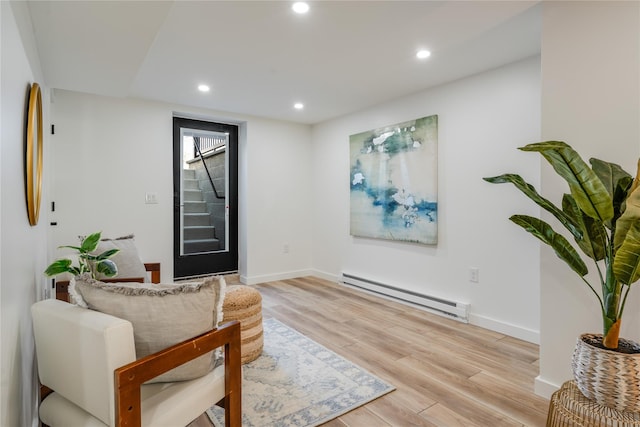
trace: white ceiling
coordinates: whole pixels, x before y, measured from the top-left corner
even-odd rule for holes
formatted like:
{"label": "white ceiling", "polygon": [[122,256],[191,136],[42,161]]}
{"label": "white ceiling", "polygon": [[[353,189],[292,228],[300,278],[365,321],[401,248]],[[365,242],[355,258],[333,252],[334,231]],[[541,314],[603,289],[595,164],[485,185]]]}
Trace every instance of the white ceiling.
{"label": "white ceiling", "polygon": [[[142,98],[311,124],[364,109],[418,91],[540,53],[540,11],[536,1],[314,1],[308,14],[299,16],[292,12],[289,1],[179,1],[28,1],[45,84],[49,87],[111,96]],[[416,60],[415,53],[420,48],[427,48],[433,53],[428,60]],[[211,85],[211,91],[205,95],[196,90],[199,83]],[[303,111],[294,110],[293,102],[304,102]]]}

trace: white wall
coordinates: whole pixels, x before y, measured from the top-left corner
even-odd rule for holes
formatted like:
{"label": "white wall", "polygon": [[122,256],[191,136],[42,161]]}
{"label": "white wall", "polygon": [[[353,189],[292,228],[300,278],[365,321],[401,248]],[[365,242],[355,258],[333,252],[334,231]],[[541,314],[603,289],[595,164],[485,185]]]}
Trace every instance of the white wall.
{"label": "white wall", "polygon": [[[240,271],[243,281],[249,283],[283,277],[293,277],[309,270],[311,265],[309,211],[310,200],[309,149],[310,130],[307,126],[142,100],[114,98],[56,90],[52,110],[56,133],[52,138],[54,170],[51,194],[56,203],[54,245],[75,244],[78,236],[101,230],[104,236],[117,236],[134,233],[142,259],[146,262],[162,262],[162,281],[170,281],[173,277],[173,235],[172,114],[176,112],[203,119],[240,123],[239,198],[239,233]],[[146,191],[158,194],[158,204],[144,204]],[[289,254],[282,254],[282,243],[289,243]]]}
{"label": "white wall", "polygon": [[[309,126],[266,120],[256,122],[250,121],[247,127],[247,164],[243,188],[245,192],[239,196],[246,201],[245,212],[247,216],[247,272],[241,271],[243,282],[250,284],[311,274],[312,259],[311,254],[311,207],[314,196],[311,187],[313,176],[310,171],[312,162],[310,146],[311,131]],[[288,245],[288,253],[284,253],[284,245]]]}
{"label": "white wall", "polygon": [[[1,400],[0,426],[19,426],[36,425],[36,399],[37,387],[34,361],[35,357],[30,312],[31,304],[41,298],[47,283],[42,273],[46,266],[48,221],[46,209],[41,210],[38,226],[31,227],[28,222],[25,198],[24,175],[25,109],[28,102],[28,89],[35,80],[42,85],[38,61],[30,62],[37,57],[25,3],[13,3],[2,1],[0,5],[1,28],[0,115],[0,192],[2,196],[0,208],[0,330],[1,344],[0,357],[1,381],[0,396]],[[48,90],[43,87],[43,109],[45,128],[48,121]],[[49,172],[48,157],[48,138],[45,131],[45,183]]]}
{"label": "white wall", "polygon": [[[539,327],[539,253],[536,241],[507,220],[515,212],[537,215],[537,208],[510,186],[487,184],[481,177],[516,171],[535,185],[539,183],[539,159],[515,148],[540,139],[540,61],[536,57],[391,102],[369,110],[313,126],[313,171],[314,180],[313,229],[313,263],[319,275],[336,279],[343,271],[413,291],[464,302],[471,303],[471,322],[537,342]],[[438,169],[439,213],[439,237],[436,247],[351,237],[349,233],[349,135],[433,114],[439,115]],[[469,283],[469,267],[480,268],[480,283]]]}
{"label": "white wall", "polygon": [[[620,164],[630,174],[635,175],[640,145],[640,2],[545,2],[543,12],[542,69],[542,138],[564,140],[575,148],[585,160],[594,157]],[[536,389],[539,394],[548,395],[566,380],[571,378],[570,361],[576,338],[583,332],[602,333],[601,319],[597,301],[582,281],[544,246],[541,251],[541,329],[540,374],[536,382]],[[625,311],[621,336],[640,341],[640,289],[632,289]],[[568,189],[546,162],[542,166],[542,191],[555,201]],[[593,273],[590,277],[599,288],[597,279]]]}

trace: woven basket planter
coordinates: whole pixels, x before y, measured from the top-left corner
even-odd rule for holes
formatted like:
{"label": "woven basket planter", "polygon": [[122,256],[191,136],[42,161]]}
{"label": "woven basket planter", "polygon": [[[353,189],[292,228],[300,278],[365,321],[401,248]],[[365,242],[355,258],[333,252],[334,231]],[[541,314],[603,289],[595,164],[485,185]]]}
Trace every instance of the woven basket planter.
{"label": "woven basket planter", "polygon": [[[640,353],[629,354],[608,350],[591,345],[587,341],[594,338],[602,339],[602,335],[596,334],[583,334],[577,340],[572,360],[572,368],[575,381],[577,386],[584,396],[602,405],[621,411],[640,412]],[[620,341],[639,348],[638,344],[621,338]]]}

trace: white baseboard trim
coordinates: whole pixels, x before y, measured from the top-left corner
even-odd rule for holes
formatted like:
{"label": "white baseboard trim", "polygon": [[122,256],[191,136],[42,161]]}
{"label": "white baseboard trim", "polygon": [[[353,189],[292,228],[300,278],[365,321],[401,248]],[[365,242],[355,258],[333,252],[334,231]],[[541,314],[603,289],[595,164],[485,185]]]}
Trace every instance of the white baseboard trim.
{"label": "white baseboard trim", "polygon": [[244,284],[250,285],[272,281],[292,279],[308,276],[312,276],[336,283],[340,281],[340,276],[315,269],[310,269],[306,270],[300,270],[268,275],[254,276],[250,277],[245,275],[240,275],[240,281]]}
{"label": "white baseboard trim", "polygon": [[247,285],[253,285],[266,282],[291,279],[306,276],[315,275],[315,271],[310,269],[308,270],[300,270],[280,273],[276,274],[256,276],[240,276],[240,281]]}
{"label": "white baseboard trim", "polygon": [[472,311],[469,315],[469,323],[480,327],[501,333],[536,344],[540,344],[540,335],[539,331],[532,330],[527,328],[499,321],[480,315],[474,314]]}
{"label": "white baseboard trim", "polygon": [[549,399],[554,392],[560,388],[561,386],[543,379],[539,374],[535,379],[534,384],[534,391],[536,395]]}
{"label": "white baseboard trim", "polygon": [[337,283],[339,282],[341,277],[340,275],[328,273],[320,270],[314,269],[311,270],[311,275],[312,275],[318,278]]}

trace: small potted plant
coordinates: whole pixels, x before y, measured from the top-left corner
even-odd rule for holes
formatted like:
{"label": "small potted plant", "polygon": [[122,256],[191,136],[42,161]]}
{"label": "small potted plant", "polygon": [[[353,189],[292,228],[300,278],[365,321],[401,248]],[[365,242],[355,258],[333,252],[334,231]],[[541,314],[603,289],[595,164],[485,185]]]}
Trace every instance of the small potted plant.
{"label": "small potted plant", "polygon": [[59,259],[50,264],[44,272],[48,277],[55,276],[62,273],[69,273],[75,276],[85,273],[89,273],[94,280],[97,276],[97,272],[109,277],[116,276],[118,271],[116,265],[110,258],[119,252],[119,249],[110,249],[97,255],[92,254],[96,249],[100,240],[101,232],[97,232],[85,237],[80,237],[80,246],[61,246],[58,248],[68,248],[77,251],[78,265],[73,265],[73,260],[67,258]]}
{"label": "small potted plant", "polygon": [[573,357],[572,366],[578,388],[588,397],[604,405],[623,411],[640,411],[640,344],[619,337],[621,321],[631,286],[640,279],[640,169],[634,178],[616,164],[592,158],[589,166],[566,142],[548,141],[523,146],[520,150],[540,153],[569,185],[570,194],[564,194],[560,208],[540,195],[535,188],[517,174],[507,174],[483,179],[491,183],[511,183],[534,202],[554,216],[568,232],[584,255],[592,260],[599,283],[595,286],[588,276],[589,270],[575,246],[543,220],[525,215],[513,215],[509,219],[552,248],[555,252],[581,279],[590,289],[598,301],[598,310],[603,322],[603,334],[584,334],[579,337]]}

